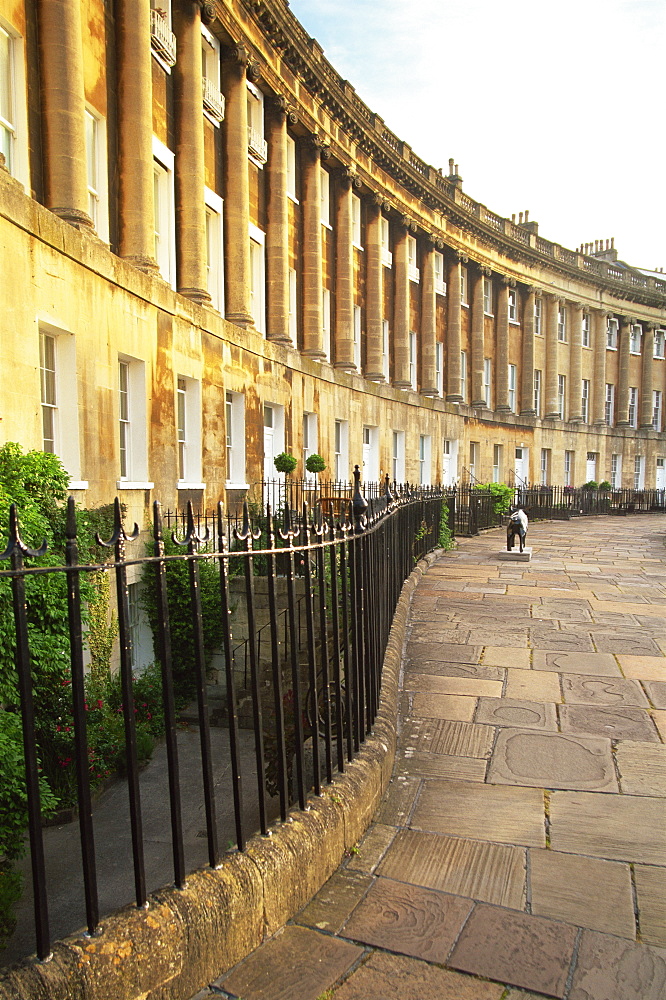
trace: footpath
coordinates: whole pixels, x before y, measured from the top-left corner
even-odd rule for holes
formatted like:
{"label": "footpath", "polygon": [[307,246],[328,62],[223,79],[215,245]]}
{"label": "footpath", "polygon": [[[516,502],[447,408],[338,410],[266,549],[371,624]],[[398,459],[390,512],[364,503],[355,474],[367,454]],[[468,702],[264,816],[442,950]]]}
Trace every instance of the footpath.
{"label": "footpath", "polygon": [[666,991],[666,518],[639,514],[622,520],[608,517],[531,525],[527,539],[534,552],[530,564],[497,560],[505,538],[499,530],[466,540],[431,566],[414,595],[403,665],[398,752],[391,787],[368,833],[324,887],[290,923],[228,973],[196,995],[196,1000],[511,1000],[664,1000]]}

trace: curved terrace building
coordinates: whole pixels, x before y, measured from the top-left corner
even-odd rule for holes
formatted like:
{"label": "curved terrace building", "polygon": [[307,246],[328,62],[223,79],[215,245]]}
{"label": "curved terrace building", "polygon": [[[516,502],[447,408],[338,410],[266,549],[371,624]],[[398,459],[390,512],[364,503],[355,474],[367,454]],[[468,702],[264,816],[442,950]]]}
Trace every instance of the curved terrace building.
{"label": "curved terrace building", "polygon": [[130,516],[141,522],[153,496],[171,506],[237,503],[261,479],[274,476],[273,456],[285,450],[299,458],[298,475],[308,453],[320,452],[332,479],[349,480],[354,463],[363,464],[363,478],[433,483],[466,480],[568,484],[607,479],[616,487],[665,487],[666,276],[628,266],[607,241],[570,250],[546,240],[526,215],[506,220],[467,195],[452,161],[447,174],[427,164],[362,102],[351,84],[341,78],[281,0],[0,0],[0,244],[2,251],[1,438],[59,453],[71,476],[71,488],[86,507],[104,503],[120,490]]}

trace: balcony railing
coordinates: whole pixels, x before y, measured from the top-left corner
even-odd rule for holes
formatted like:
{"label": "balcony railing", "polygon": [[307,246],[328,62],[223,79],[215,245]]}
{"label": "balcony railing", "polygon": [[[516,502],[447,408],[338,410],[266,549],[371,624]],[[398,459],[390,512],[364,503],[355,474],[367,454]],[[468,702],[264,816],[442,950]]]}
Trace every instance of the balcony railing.
{"label": "balcony railing", "polygon": [[223,121],[225,114],[225,100],[224,96],[213,82],[204,76],[202,80],[203,102],[204,108],[213,118],[219,122]]}
{"label": "balcony railing", "polygon": [[176,37],[170,29],[166,20],[158,11],[150,9],[151,42],[152,47],[160,58],[170,67],[176,64]]}
{"label": "balcony railing", "polygon": [[263,163],[267,162],[267,143],[259,131],[252,126],[248,124],[248,147],[250,154]]}

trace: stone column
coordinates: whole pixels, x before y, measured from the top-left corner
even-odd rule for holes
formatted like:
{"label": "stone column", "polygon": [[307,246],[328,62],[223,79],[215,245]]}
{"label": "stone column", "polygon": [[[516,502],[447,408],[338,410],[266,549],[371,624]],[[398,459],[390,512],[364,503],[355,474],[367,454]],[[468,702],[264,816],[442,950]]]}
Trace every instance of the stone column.
{"label": "stone column", "polygon": [[471,347],[472,407],[486,407],[483,382],[485,349],[484,342],[484,311],[483,288],[484,278],[490,277],[492,273],[489,267],[481,266],[474,279],[471,307]]}
{"label": "stone column", "polygon": [[556,295],[548,294],[545,298],[547,307],[546,326],[546,361],[545,384],[545,408],[544,419],[559,419],[558,396],[557,392],[558,386],[558,375],[557,366],[558,352],[557,329],[560,300]]}
{"label": "stone column", "polygon": [[461,387],[461,366],[460,362],[461,348],[461,271],[463,263],[467,263],[467,257],[458,251],[451,262],[448,277],[447,346],[447,385],[446,402],[462,402]]}
{"label": "stone column", "polygon": [[641,428],[646,429],[652,428],[653,422],[653,364],[654,342],[654,326],[650,323],[642,325],[644,330],[642,348],[642,364],[640,394],[640,419],[639,424]]}
{"label": "stone column", "polygon": [[533,287],[528,287],[523,310],[522,340],[521,403],[520,414],[526,416],[535,416],[534,401],[534,326],[535,301],[536,296],[542,294]]}
{"label": "stone column", "polygon": [[266,122],[268,146],[267,179],[267,223],[266,246],[267,298],[267,339],[276,343],[291,344],[289,324],[290,301],[289,294],[289,237],[287,183],[287,117],[289,113],[287,101],[279,95],[274,101],[268,104]]}
{"label": "stone column", "polygon": [[571,302],[569,310],[569,314],[572,320],[570,326],[570,372],[568,400],[569,415],[568,419],[570,423],[581,423],[583,418],[582,411],[582,329],[583,305],[579,302]]}
{"label": "stone column", "polygon": [[47,207],[67,222],[79,228],[92,229],[93,224],[88,212],[87,165],[85,131],[85,101],[81,6],[80,0],[38,0],[38,15],[45,164],[45,195]]}
{"label": "stone column", "polygon": [[630,353],[630,329],[634,322],[633,318],[626,316],[620,317],[618,371],[618,385],[617,426],[629,426],[629,375]]}
{"label": "stone column", "polygon": [[365,244],[366,264],[366,380],[384,382],[385,378],[383,371],[383,268],[381,254],[381,208],[382,200],[380,196],[375,196],[367,207]]}
{"label": "stone column", "polygon": [[497,397],[495,409],[501,413],[512,412],[509,401],[508,365],[509,361],[509,288],[515,285],[515,280],[504,276],[501,282],[498,298],[497,313],[497,353],[496,376]]}
{"label": "stone column", "polygon": [[302,285],[303,289],[303,352],[306,356],[317,359],[324,358],[323,343],[323,265],[322,242],[321,201],[321,163],[322,147],[321,140],[316,136],[311,136],[305,147],[303,159],[303,251],[302,255],[303,265]]}
{"label": "stone column", "polygon": [[421,276],[421,328],[420,332],[421,346],[421,394],[427,396],[438,396],[436,372],[436,311],[435,266],[436,238],[431,236],[423,257]]}
{"label": "stone column", "polygon": [[225,253],[225,298],[226,318],[238,326],[249,327],[254,325],[251,309],[251,268],[249,238],[249,185],[248,162],[247,81],[247,69],[249,53],[245,46],[240,45],[231,50],[225,64],[226,110],[226,144],[225,171],[226,189],[224,231]]}
{"label": "stone column", "polygon": [[394,283],[395,287],[393,336],[394,340],[394,374],[393,383],[396,388],[410,389],[409,368],[410,299],[408,260],[408,239],[411,223],[409,219],[404,217],[394,246],[393,259]]}
{"label": "stone column", "polygon": [[210,295],[207,289],[206,220],[204,198],[205,176],[202,84],[201,7],[190,0],[179,0],[173,7],[173,27],[176,38],[178,56],[174,69],[176,151],[175,165],[177,287],[180,293],[199,303],[210,303]]}
{"label": "stone column", "polygon": [[594,309],[591,313],[591,322],[593,342],[594,362],[594,377],[592,389],[593,409],[593,423],[597,426],[605,425],[605,390],[607,335],[606,329],[607,321],[607,314]]}
{"label": "stone column", "polygon": [[154,165],[152,143],[152,61],[150,35],[150,0],[119,0],[116,6],[118,63],[123,68],[118,77],[119,213],[119,255],[143,270],[158,274],[158,267],[155,260],[154,187]]}
{"label": "stone column", "polygon": [[337,188],[336,226],[335,238],[336,248],[336,264],[335,287],[336,302],[335,321],[335,363],[334,367],[346,371],[355,371],[354,348],[354,261],[352,207],[354,173],[346,169],[340,173]]}

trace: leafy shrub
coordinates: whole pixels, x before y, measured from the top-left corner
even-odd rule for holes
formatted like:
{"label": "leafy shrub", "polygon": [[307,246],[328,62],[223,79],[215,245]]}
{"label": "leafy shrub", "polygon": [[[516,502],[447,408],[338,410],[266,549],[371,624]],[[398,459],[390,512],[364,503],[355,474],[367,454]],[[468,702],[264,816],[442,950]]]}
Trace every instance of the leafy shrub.
{"label": "leafy shrub", "polygon": [[610,491],[612,487],[610,482],[606,480],[600,482],[598,488],[601,491]]}
{"label": "leafy shrub", "polygon": [[513,488],[503,483],[488,483],[486,484],[478,484],[475,489],[491,494],[493,498],[493,507],[494,513],[500,515],[508,512],[512,502],[514,494]]}
{"label": "leafy shrub", "polygon": [[597,490],[599,487],[597,481],[591,480],[583,484],[582,489],[586,490],[591,491]]}
{"label": "leafy shrub", "polygon": [[297,459],[289,453],[284,452],[277,455],[274,459],[274,464],[278,472],[284,473],[288,475],[293,472],[297,465]]}
{"label": "leafy shrub", "polygon": [[440,520],[438,542],[439,547],[446,550],[454,548],[455,542],[448,523],[448,503],[443,499]]}
{"label": "leafy shrub", "polygon": [[321,455],[314,453],[309,455],[305,463],[307,471],[314,474],[318,474],[322,472],[326,469],[326,464],[321,456]]}

